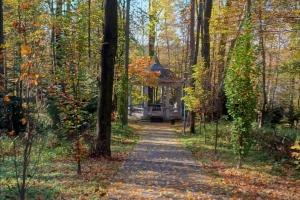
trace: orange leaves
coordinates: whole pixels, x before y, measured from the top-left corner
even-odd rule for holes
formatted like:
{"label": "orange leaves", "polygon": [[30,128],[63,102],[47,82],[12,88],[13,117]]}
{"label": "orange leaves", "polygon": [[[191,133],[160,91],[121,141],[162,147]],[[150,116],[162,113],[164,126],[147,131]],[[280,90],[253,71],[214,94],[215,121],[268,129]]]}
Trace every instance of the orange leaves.
{"label": "orange leaves", "polygon": [[21,55],[30,55],[31,53],[31,49],[28,45],[24,45],[22,48],[21,53]]}
{"label": "orange leaves", "polygon": [[25,76],[26,78],[28,73],[24,72],[26,73],[23,73],[20,77],[20,81],[24,80]]}
{"label": "orange leaves", "polygon": [[24,70],[28,69],[28,67],[27,63],[24,63],[21,65],[21,69]]}
{"label": "orange leaves", "polygon": [[33,6],[28,3],[24,3],[21,5],[21,9],[26,10],[31,9],[29,8],[33,8],[31,7]]}
{"label": "orange leaves", "polygon": [[[28,61],[24,63],[20,67],[22,71],[26,71],[25,72],[21,74],[18,78],[13,78],[11,81],[11,82],[16,83],[19,81],[22,81],[26,79],[27,78],[29,78],[29,85],[31,86],[38,85],[38,81],[37,80],[40,76],[41,75],[37,73],[32,71],[28,73],[28,69],[30,71],[32,66],[34,65],[30,62],[32,61]],[[24,49],[23,47],[24,53],[25,51],[27,52],[31,50],[27,48],[29,47],[25,47]]]}
{"label": "orange leaves", "polygon": [[25,118],[22,118],[21,123],[23,124],[21,125],[25,125],[27,121]]}
{"label": "orange leaves", "polygon": [[39,76],[40,75],[34,72],[31,72],[29,76],[30,78],[35,79],[33,78],[38,78]]}
{"label": "orange leaves", "polygon": [[13,135],[15,132],[15,130],[13,130],[7,133],[10,135]]}
{"label": "orange leaves", "polygon": [[144,85],[155,86],[158,82],[158,77],[160,74],[160,72],[150,70],[151,66],[154,62],[149,59],[151,58],[145,57],[140,57],[142,58],[138,58],[132,62],[129,66],[129,76],[131,80],[135,83],[143,84]]}
{"label": "orange leaves", "polygon": [[40,25],[39,23],[33,23],[33,26],[37,28],[41,26]]}
{"label": "orange leaves", "polygon": [[30,80],[30,84],[29,82],[30,86],[35,86],[33,85],[37,86],[38,84],[39,83],[35,80]]}
{"label": "orange leaves", "polygon": [[81,141],[80,140],[76,140],[74,143],[75,149],[75,160],[77,161],[81,160],[83,156],[87,153],[87,151],[85,147],[86,146],[83,146]]}
{"label": "orange leaves", "polygon": [[19,23],[16,21],[13,22],[13,27],[16,28],[19,26]]}
{"label": "orange leaves", "polygon": [[4,99],[5,102],[10,102],[10,98],[7,96],[5,96]]}

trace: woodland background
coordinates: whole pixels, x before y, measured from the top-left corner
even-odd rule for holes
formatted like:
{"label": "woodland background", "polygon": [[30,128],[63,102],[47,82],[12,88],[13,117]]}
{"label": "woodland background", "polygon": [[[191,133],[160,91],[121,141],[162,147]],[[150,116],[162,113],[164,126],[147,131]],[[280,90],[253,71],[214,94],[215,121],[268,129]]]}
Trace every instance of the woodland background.
{"label": "woodland background", "polygon": [[[127,140],[134,141],[127,117],[127,105],[129,92],[131,92],[136,101],[146,98],[137,91],[129,91],[129,83],[130,78],[139,74],[144,78],[158,75],[145,72],[155,56],[159,57],[160,62],[181,78],[187,72],[189,87],[185,88],[187,94],[184,101],[189,111],[189,133],[203,135],[205,132],[205,124],[209,123],[214,127],[211,136],[216,154],[218,145],[218,139],[227,138],[232,150],[238,155],[238,167],[242,166],[242,160],[254,147],[260,151],[267,149],[268,158],[290,166],[296,171],[300,167],[298,123],[300,115],[300,51],[299,47],[300,21],[300,5],[298,0],[242,0],[214,0],[133,0],[85,1],[61,0],[0,0],[0,26],[0,155],[4,162],[1,174],[9,175],[9,180],[0,174],[3,194],[11,196],[16,183],[19,196],[24,199],[27,186],[27,179],[33,176],[31,170],[35,171],[46,147],[49,153],[51,149],[60,148],[65,150],[64,155],[70,155],[77,164],[77,174],[82,174],[81,164],[89,157],[95,158],[112,156],[111,150],[116,138],[123,136],[119,142],[124,145]],[[231,128],[227,133],[227,122]],[[204,135],[206,141],[209,135]],[[4,166],[14,166],[9,169]]]}

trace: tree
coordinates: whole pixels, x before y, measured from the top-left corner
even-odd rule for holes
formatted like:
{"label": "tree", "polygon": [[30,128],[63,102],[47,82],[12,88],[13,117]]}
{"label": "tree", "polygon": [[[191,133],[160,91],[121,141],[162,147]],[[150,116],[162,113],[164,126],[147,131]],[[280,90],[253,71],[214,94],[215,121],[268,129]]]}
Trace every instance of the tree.
{"label": "tree", "polygon": [[117,0],[104,0],[104,16],[103,39],[103,43],[101,51],[101,67],[100,72],[98,78],[98,95],[99,99],[98,103],[97,124],[97,134],[98,136],[97,141],[96,154],[99,156],[111,156],[110,142],[111,134],[111,117],[112,105],[113,83],[115,59],[117,48],[117,38],[118,40],[117,25],[118,21],[117,14],[117,9],[118,7]]}
{"label": "tree", "polygon": [[[3,52],[4,48],[4,31],[3,22],[4,24],[3,17],[3,2],[4,1],[0,0],[0,93],[1,92],[1,90],[5,90],[5,76],[4,71],[5,73],[4,66],[4,56]],[[2,97],[1,93],[0,94],[0,97]]]}
{"label": "tree", "polygon": [[255,88],[255,82],[257,78],[257,73],[255,67],[253,65],[255,57],[254,56],[254,46],[251,44],[253,37],[251,33],[250,14],[251,0],[248,0],[248,10],[246,13],[246,18],[243,27],[243,32],[237,40],[237,45],[233,51],[233,54],[231,62],[226,70],[225,87],[225,92],[228,100],[227,102],[227,106],[229,113],[233,118],[231,136],[232,134],[232,141],[235,152],[238,156],[238,163],[237,168],[241,168],[242,164],[242,157],[247,154],[251,146],[251,124],[255,116],[255,110],[257,106],[257,92]]}
{"label": "tree", "polygon": [[121,110],[124,110],[124,114],[122,117],[122,125],[127,125],[128,123],[128,98],[129,92],[128,77],[129,59],[129,43],[130,37],[129,39],[130,26],[129,28],[130,22],[130,0],[127,0],[126,9],[126,21],[125,40],[125,79],[123,83],[124,87],[123,88],[125,97],[123,102],[124,108]]}
{"label": "tree", "polygon": [[[194,57],[198,55],[195,55],[195,35],[194,31],[195,27],[195,4],[196,4],[195,0],[191,0],[190,5],[191,3],[191,8],[190,25],[190,66],[192,71],[192,66],[196,64],[195,62],[194,64]],[[190,120],[191,120],[190,127],[190,133],[193,134],[195,133],[195,113],[192,109],[190,112],[191,117]],[[192,77],[190,83],[191,87],[194,87],[194,80]]]}
{"label": "tree", "polygon": [[202,41],[202,56],[204,59],[205,64],[206,68],[209,68],[210,66],[210,31],[209,33],[210,27],[210,21],[212,9],[212,0],[205,0],[204,10],[203,25]]}

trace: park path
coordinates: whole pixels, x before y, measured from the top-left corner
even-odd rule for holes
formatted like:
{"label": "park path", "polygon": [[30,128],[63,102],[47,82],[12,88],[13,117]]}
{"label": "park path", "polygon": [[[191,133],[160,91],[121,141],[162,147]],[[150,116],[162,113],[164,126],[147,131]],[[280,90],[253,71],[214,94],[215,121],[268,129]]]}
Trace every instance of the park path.
{"label": "park path", "polygon": [[134,149],[123,164],[110,186],[107,199],[193,199],[227,199],[223,191],[209,183],[207,181],[201,171],[201,165],[193,159],[191,154],[178,140],[175,132],[171,128],[159,126],[159,125],[153,122],[150,126],[149,123],[142,132],[139,141]]}

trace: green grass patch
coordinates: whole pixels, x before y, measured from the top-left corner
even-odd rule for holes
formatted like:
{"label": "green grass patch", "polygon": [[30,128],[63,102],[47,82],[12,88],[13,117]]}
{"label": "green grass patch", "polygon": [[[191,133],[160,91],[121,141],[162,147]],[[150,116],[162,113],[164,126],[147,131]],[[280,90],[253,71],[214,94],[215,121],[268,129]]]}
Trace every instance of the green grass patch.
{"label": "green grass patch", "polygon": [[[227,121],[219,123],[218,139],[217,144],[217,150],[215,154],[216,123],[201,125],[201,132],[199,124],[197,127],[196,134],[183,136],[180,131],[178,134],[180,140],[192,153],[196,160],[200,161],[202,163],[203,169],[208,178],[218,186],[226,190],[231,198],[252,199],[257,197],[257,194],[262,197],[269,199],[279,196],[286,199],[299,199],[298,185],[300,182],[300,173],[291,165],[287,165],[284,159],[277,161],[273,160],[272,152],[266,151],[262,148],[257,149],[257,144],[262,144],[257,141],[255,141],[249,153],[249,155],[244,157],[243,162],[242,169],[236,169],[237,161],[236,156],[230,143],[230,122]],[[296,139],[298,132],[291,128],[281,127],[281,129],[277,128],[277,135],[281,135]],[[274,129],[265,129],[254,134],[262,134],[261,137],[264,138],[274,133]]]}
{"label": "green grass patch", "polygon": [[[66,142],[56,141],[54,135],[51,139],[49,136],[43,138],[47,141],[43,149],[39,162],[35,164],[37,168],[36,172],[33,174],[28,176],[28,183],[26,193],[26,199],[99,199],[106,195],[109,184],[119,169],[121,165],[138,140],[140,127],[136,124],[131,122],[129,126],[122,127],[118,124],[113,124],[111,142],[112,158],[92,158],[86,157],[82,163],[82,175],[78,176],[76,172],[77,166],[75,161],[68,152],[68,144]],[[19,199],[16,184],[14,165],[14,158],[11,154],[0,161],[0,200],[13,199]],[[3,137],[0,143],[8,145],[9,140],[5,141]],[[41,143],[36,143],[33,148],[41,148]]]}

